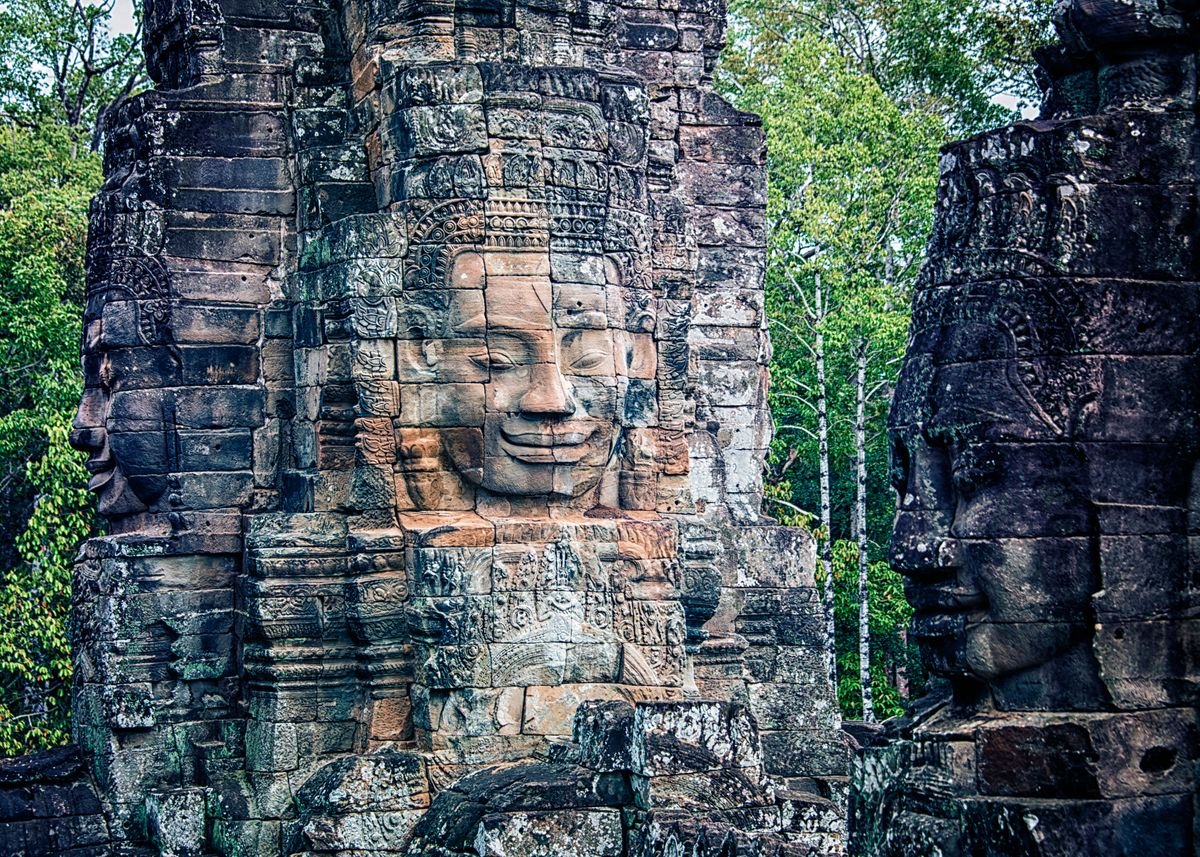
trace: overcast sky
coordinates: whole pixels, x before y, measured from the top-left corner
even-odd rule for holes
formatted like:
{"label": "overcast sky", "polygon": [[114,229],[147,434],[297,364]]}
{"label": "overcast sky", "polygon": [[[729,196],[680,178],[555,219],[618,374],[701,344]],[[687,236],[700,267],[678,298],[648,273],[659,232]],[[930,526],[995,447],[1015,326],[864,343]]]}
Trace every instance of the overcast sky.
{"label": "overcast sky", "polygon": [[133,17],[133,4],[134,0],[116,0],[111,21],[113,31],[119,33],[128,33],[132,32],[134,28]]}

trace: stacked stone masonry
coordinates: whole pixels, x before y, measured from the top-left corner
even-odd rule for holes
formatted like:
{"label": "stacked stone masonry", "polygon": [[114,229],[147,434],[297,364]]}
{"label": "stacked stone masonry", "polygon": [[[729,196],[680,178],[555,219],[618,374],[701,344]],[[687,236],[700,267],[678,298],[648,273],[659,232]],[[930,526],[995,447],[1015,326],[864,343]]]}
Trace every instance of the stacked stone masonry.
{"label": "stacked stone masonry", "polygon": [[1055,9],[1060,42],[1040,56],[1047,95],[1041,118],[983,134],[944,149],[936,223],[914,308],[909,345],[891,416],[899,505],[891,561],[904,575],[927,665],[948,684],[888,727],[887,734],[856,761],[851,815],[852,853],[874,857],[922,854],[1005,855],[1194,855],[1197,845],[1198,533],[1200,506],[1200,269],[1197,197],[1197,52],[1200,24],[1194,3],[1076,2]]}
{"label": "stacked stone masonry", "polygon": [[[724,39],[724,6],[711,0],[629,4],[569,0],[375,3],[364,0],[149,0],[145,48],[155,86],[115,113],[105,136],[105,184],[92,206],[84,351],[86,386],[73,441],[91,454],[92,485],[110,533],[85,544],[76,570],[74,736],[83,760],[66,778],[81,795],[72,812],[102,855],[562,855],[594,840],[596,854],[842,854],[848,750],[824,668],[811,539],[761,516],[761,469],[769,439],[763,290],[765,185],[762,128],[714,94],[710,74]],[[1,811],[0,838],[14,855],[45,853],[13,825]]]}
{"label": "stacked stone masonry", "polygon": [[826,675],[810,538],[761,516],[761,466],[767,446],[762,129],[714,95],[711,74],[725,31],[717,0],[480,0],[379,3],[362,0],[150,0],[145,9],[147,62],[157,86],[114,113],[105,136],[105,185],[93,204],[84,346],[86,388],[75,429],[110,533],[83,546],[75,578],[75,746],[0,763],[0,852],[85,857],[340,855],[687,857],[835,855],[1184,855],[1196,852],[1197,461],[1199,457],[1196,12],[1190,5],[1066,1],[1056,11],[1061,43],[1043,53],[1044,116],[946,148],[936,222],[891,419],[900,503],[893,544],[936,691],[876,737],[854,763],[847,835],[847,747]]}

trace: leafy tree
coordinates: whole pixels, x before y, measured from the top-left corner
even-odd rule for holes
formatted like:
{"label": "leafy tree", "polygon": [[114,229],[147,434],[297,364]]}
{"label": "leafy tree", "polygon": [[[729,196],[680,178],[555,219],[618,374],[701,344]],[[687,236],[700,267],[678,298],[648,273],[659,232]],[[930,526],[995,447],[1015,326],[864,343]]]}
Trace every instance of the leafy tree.
{"label": "leafy tree", "polygon": [[[908,292],[916,273],[930,225],[936,178],[936,155],[946,131],[938,116],[906,112],[868,75],[816,34],[803,34],[775,53],[769,75],[740,82],[739,104],[762,114],[768,135],[769,217],[772,225],[767,300],[775,344],[772,403],[777,432],[768,481],[789,484],[791,506],[820,512],[821,581],[840,581],[832,550],[846,539],[855,540],[863,592],[870,595],[870,563],[879,561],[890,526],[891,498],[886,479],[886,441],[882,427],[908,324]],[[825,586],[827,621],[836,628],[836,662],[845,670],[847,642],[868,640],[837,606],[834,587]],[[878,652],[900,652],[896,639],[902,626],[891,624]],[[777,489],[768,496],[776,511],[783,506]],[[861,630],[872,631],[877,623],[863,621]]]}
{"label": "leafy tree", "polygon": [[89,199],[102,183],[98,128],[110,103],[124,100],[144,82],[138,33],[112,36],[107,27],[114,0],[8,0],[0,11],[0,103],[5,121],[0,129],[0,619],[0,753],[15,754],[61,743],[68,738],[70,657],[67,623],[70,604],[71,565],[78,543],[92,532],[94,516],[83,457],[68,446],[70,426],[82,387],[78,358],[85,287],[84,265]]}
{"label": "leafy tree", "polygon": [[29,127],[41,127],[49,122],[86,130],[92,150],[99,149],[102,117],[148,83],[141,54],[141,21],[137,19],[134,33],[113,34],[108,27],[116,0],[86,3],[81,0],[7,0],[0,10],[0,55],[6,59],[0,66],[0,94],[9,118]]}
{"label": "leafy tree", "polygon": [[[861,73],[868,76],[905,112],[938,116],[951,136],[964,136],[1012,120],[1014,112],[1036,103],[1039,96],[1031,59],[1034,49],[1050,40],[1053,0],[771,0],[733,0],[730,7],[733,48],[723,59],[725,82],[735,90],[747,79],[770,77],[797,38],[816,36]],[[996,101],[1004,95],[1009,105]]]}
{"label": "leafy tree", "polygon": [[0,752],[15,753],[63,742],[68,730],[70,658],[66,624],[70,601],[71,562],[78,542],[89,534],[93,515],[82,458],[66,442],[81,388],[77,358],[84,284],[83,269],[88,200],[101,179],[98,155],[73,156],[79,137],[66,126],[49,125],[33,130],[12,127],[0,133],[0,343],[0,494],[3,530],[9,535],[0,548]]}
{"label": "leafy tree", "polygon": [[[874,642],[870,670],[874,712],[878,720],[902,714],[906,700],[897,687],[896,674],[900,673],[916,686],[923,684],[924,676],[917,651],[906,639],[905,632],[912,615],[912,609],[904,598],[902,578],[884,562],[872,562],[869,569],[870,637]],[[852,629],[857,627],[860,611],[858,592],[858,548],[853,540],[839,540],[834,544],[833,551],[839,626]],[[859,654],[858,647],[850,645],[840,647],[838,669],[840,678],[836,686],[840,706],[844,716],[857,719],[863,717]]]}

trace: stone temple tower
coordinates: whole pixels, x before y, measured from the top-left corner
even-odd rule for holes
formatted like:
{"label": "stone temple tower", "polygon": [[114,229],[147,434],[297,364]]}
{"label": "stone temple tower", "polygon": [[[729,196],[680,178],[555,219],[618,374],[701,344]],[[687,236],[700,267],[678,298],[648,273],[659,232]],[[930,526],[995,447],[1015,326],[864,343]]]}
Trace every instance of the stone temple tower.
{"label": "stone temple tower", "polygon": [[944,149],[937,219],[915,305],[908,349],[891,415],[894,473],[899,500],[891,562],[905,575],[927,666],[946,681],[946,695],[926,700],[855,764],[854,853],[869,857],[941,853],[979,857],[1155,854],[1176,857],[1197,853],[1196,795],[1200,493],[1200,267],[1197,195],[1197,53],[1200,25],[1195,4],[1068,0],[1055,10],[1060,43],[1040,57],[1047,94],[1041,118],[990,132]]}
{"label": "stone temple tower", "polygon": [[125,106],[106,129],[106,182],[92,209],[84,363],[88,382],[74,432],[111,533],[86,544],[76,573],[75,739],[98,804],[76,815],[104,821],[96,848],[122,854],[589,855],[840,853],[847,752],[824,667],[810,538],[761,516],[761,468],[767,445],[763,139],[754,117],[734,111],[712,91],[711,72],[724,38],[724,7],[710,0],[617,3],[604,0],[147,0],[145,52],[156,87]]}

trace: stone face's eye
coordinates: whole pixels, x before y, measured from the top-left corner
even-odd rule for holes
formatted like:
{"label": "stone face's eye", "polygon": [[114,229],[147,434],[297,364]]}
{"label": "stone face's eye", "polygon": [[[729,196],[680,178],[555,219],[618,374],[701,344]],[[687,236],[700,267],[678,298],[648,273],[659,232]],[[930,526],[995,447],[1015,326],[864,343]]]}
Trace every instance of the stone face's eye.
{"label": "stone face's eye", "polygon": [[101,389],[107,392],[113,392],[116,380],[115,373],[113,369],[111,359],[107,353],[101,356],[98,369],[98,378]]}
{"label": "stone face's eye", "polygon": [[470,356],[470,360],[476,365],[484,369],[496,372],[502,372],[515,367],[519,364],[510,356],[500,351],[493,350],[489,353],[479,354]]}
{"label": "stone face's eye", "polygon": [[891,443],[889,462],[889,480],[893,488],[898,494],[903,495],[907,487],[909,475],[909,459],[908,448],[900,438],[894,437]]}
{"label": "stone face's eye", "polygon": [[955,444],[951,451],[952,455],[952,479],[955,490],[961,494],[971,494],[983,486],[995,480],[1000,471],[998,452],[992,444]]}
{"label": "stone face's eye", "polygon": [[588,370],[598,368],[605,362],[607,355],[601,351],[596,349],[592,349],[585,352],[572,360],[570,367],[577,370]]}
{"label": "stone face's eye", "polygon": [[494,332],[488,339],[486,352],[470,357],[477,365],[495,372],[504,372],[513,368],[540,362],[545,359],[539,356],[538,342],[527,333],[513,332]]}
{"label": "stone face's eye", "polygon": [[607,330],[596,330],[587,329],[571,331],[562,337],[561,344],[562,364],[565,371],[584,374],[611,374],[613,370],[613,344],[611,336]]}
{"label": "stone face's eye", "polygon": [[531,344],[516,335],[493,334],[484,352],[472,355],[470,359],[479,366],[496,373],[503,372],[534,361]]}
{"label": "stone face's eye", "polygon": [[518,365],[517,361],[512,357],[502,351],[494,350],[489,353],[487,360],[488,367],[495,371],[504,371],[513,368]]}

